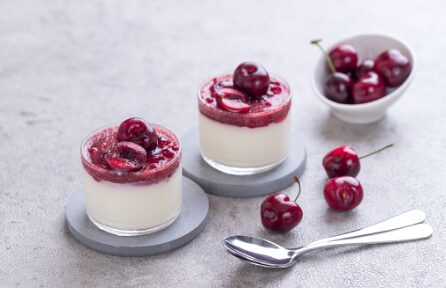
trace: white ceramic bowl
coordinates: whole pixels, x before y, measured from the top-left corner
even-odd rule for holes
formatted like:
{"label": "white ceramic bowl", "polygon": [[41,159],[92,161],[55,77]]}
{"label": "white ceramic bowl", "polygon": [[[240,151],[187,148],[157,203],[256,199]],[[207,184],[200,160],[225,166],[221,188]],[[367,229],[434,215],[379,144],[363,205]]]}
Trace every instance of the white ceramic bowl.
{"label": "white ceramic bowl", "polygon": [[412,70],[409,76],[403,84],[395,89],[385,96],[375,101],[361,104],[342,104],[330,100],[323,95],[323,90],[324,84],[329,72],[325,58],[322,55],[318,61],[313,74],[311,78],[312,86],[318,98],[324,103],[329,106],[334,116],[343,121],[356,124],[364,124],[377,121],[384,117],[388,108],[399,99],[408,87],[413,79],[416,71],[416,61],[413,49],[408,45],[395,37],[382,34],[363,34],[351,37],[334,44],[327,50],[329,51],[339,44],[347,43],[352,45],[357,49],[359,56],[359,61],[367,59],[375,59],[378,55],[386,50],[394,48],[400,50],[403,54],[409,58],[412,63]]}

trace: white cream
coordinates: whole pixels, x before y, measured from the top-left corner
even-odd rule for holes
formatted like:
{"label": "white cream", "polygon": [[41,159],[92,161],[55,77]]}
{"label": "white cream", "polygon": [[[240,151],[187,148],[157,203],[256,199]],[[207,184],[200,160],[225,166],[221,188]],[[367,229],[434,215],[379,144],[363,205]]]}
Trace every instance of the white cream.
{"label": "white cream", "polygon": [[84,186],[87,215],[99,224],[115,229],[128,231],[137,230],[141,230],[156,229],[172,222],[179,214],[181,209],[182,195],[182,170],[180,165],[176,170],[172,176],[162,181],[146,185],[126,183],[115,183],[107,181],[97,181],[84,170]]}
{"label": "white cream", "polygon": [[286,158],[289,148],[291,122],[290,112],[284,120],[278,123],[272,123],[266,126],[254,128],[243,127],[222,123],[211,119],[199,113],[199,122],[200,146],[202,155],[207,158],[222,165],[239,168],[259,168],[267,166],[274,166]]}

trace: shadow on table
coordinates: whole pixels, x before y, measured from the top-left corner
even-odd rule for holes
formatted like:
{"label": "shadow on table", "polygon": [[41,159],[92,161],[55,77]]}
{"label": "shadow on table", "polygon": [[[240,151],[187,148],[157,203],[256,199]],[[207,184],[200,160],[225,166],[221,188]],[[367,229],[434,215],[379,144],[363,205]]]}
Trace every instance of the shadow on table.
{"label": "shadow on table", "polygon": [[353,142],[362,141],[369,142],[374,139],[383,139],[382,136],[392,134],[396,129],[396,124],[392,117],[387,116],[376,122],[368,124],[352,124],[344,122],[334,117],[331,113],[327,113],[320,121],[320,128],[318,130],[323,139],[336,141],[344,140],[342,141]]}
{"label": "shadow on table", "polygon": [[228,287],[274,287],[274,284],[280,283],[281,280],[287,277],[288,274],[294,272],[292,267],[284,269],[274,269],[256,266],[240,261],[239,266],[234,270],[228,283]]}
{"label": "shadow on table", "polygon": [[[346,223],[350,223],[351,222],[355,223],[358,218],[357,214],[357,210],[345,211],[341,212],[333,210],[334,209],[327,208],[323,216],[324,222],[328,224]],[[341,231],[340,233],[349,232],[347,231]]]}

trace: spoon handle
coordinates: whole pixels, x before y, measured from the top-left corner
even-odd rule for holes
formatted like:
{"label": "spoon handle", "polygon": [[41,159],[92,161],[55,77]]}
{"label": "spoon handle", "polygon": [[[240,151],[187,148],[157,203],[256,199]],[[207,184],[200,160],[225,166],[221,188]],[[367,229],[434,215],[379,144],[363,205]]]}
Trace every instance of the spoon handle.
{"label": "spoon handle", "polygon": [[342,239],[334,240],[326,242],[322,242],[316,241],[302,247],[296,250],[296,256],[300,255],[307,252],[320,249],[336,247],[350,245],[366,245],[379,244],[403,242],[424,239],[428,238],[432,235],[433,231],[430,225],[424,224],[418,224],[398,229],[371,235],[359,236],[354,238]]}
{"label": "spoon handle", "polygon": [[411,210],[373,225],[350,232],[345,233],[313,242],[314,243],[321,243],[335,240],[346,239],[373,234],[389,231],[417,224],[424,222],[425,218],[425,214],[422,210],[414,209],[416,210]]}

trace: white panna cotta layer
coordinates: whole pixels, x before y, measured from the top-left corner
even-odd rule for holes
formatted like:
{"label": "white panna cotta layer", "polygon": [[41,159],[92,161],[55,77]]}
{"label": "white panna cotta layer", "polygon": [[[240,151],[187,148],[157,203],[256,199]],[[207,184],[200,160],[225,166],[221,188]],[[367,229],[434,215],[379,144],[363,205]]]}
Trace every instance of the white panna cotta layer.
{"label": "white panna cotta layer", "polygon": [[171,176],[158,182],[147,184],[119,183],[115,183],[107,181],[97,181],[84,170],[83,176],[86,208],[88,216],[95,222],[100,225],[104,225],[113,229],[127,231],[146,230],[153,229],[153,232],[161,229],[174,221],[179,214],[181,209],[182,197],[182,170],[180,165]]}
{"label": "white panna cotta layer", "polygon": [[255,168],[269,166],[273,167],[277,165],[285,159],[288,153],[289,147],[291,127],[290,113],[286,116],[284,120],[278,123],[271,123],[267,126],[254,128],[244,127],[222,123],[211,119],[199,113],[199,123],[200,145],[201,152],[204,157],[219,164],[232,167],[243,168]]}

